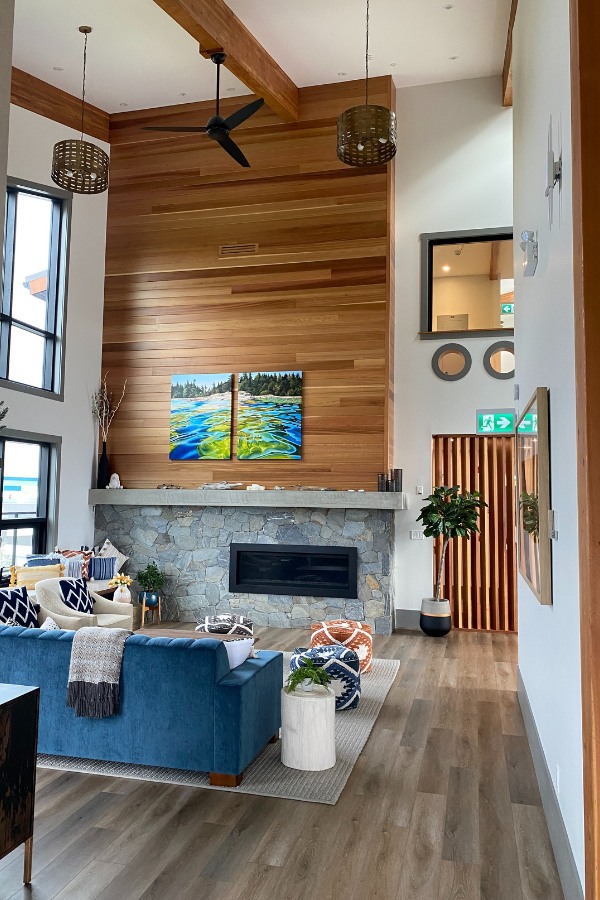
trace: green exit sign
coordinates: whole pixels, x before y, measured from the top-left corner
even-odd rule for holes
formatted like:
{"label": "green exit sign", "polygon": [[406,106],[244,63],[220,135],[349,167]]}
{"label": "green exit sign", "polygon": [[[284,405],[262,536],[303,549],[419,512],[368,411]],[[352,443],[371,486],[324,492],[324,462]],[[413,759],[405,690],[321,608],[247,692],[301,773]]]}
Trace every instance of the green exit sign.
{"label": "green exit sign", "polygon": [[477,410],[477,429],[475,433],[485,435],[492,435],[513,434],[515,426],[515,414],[514,410],[491,410]]}
{"label": "green exit sign", "polygon": [[537,434],[538,430],[538,417],[536,413],[529,413],[523,417],[518,429],[520,433],[532,433]]}
{"label": "green exit sign", "polygon": [[501,306],[501,314],[514,314],[514,303],[502,303]]}

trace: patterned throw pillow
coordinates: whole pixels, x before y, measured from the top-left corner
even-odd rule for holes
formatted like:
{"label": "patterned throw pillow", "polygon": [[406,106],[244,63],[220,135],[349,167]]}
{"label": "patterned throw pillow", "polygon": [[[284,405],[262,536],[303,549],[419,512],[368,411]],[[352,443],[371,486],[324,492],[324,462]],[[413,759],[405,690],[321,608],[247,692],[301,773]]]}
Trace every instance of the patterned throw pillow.
{"label": "patterned throw pillow", "polygon": [[57,548],[57,552],[67,559],[76,559],[82,562],[81,578],[88,578],[88,571],[89,561],[94,555],[92,551],[70,550],[61,550]]}
{"label": "patterned throw pillow", "polygon": [[55,621],[49,615],[40,627],[41,630],[61,630]]}
{"label": "patterned throw pillow", "polygon": [[51,578],[61,578],[64,574],[64,566],[60,564],[48,565],[31,567],[27,566],[10,566],[11,578],[10,587],[25,587],[31,590],[35,590],[35,585],[39,581]]}
{"label": "patterned throw pillow", "polygon": [[59,586],[64,604],[75,611],[87,614],[93,613],[93,599],[88,591],[85,579],[60,579]]}
{"label": "patterned throw pillow", "polygon": [[213,616],[206,616],[203,621],[199,621],[195,630],[198,632],[234,635],[253,636],[253,622],[248,618],[240,615],[232,614],[221,614]]}
{"label": "patterned throw pillow", "polygon": [[15,624],[27,628],[34,628],[38,627],[37,613],[40,607],[33,603],[29,597],[26,586],[14,588],[0,589],[0,624]]}
{"label": "patterned throw pillow", "polygon": [[88,578],[91,580],[98,580],[102,581],[111,579],[115,576],[117,559],[114,557],[94,557],[89,560],[88,571]]}
{"label": "patterned throw pillow", "polygon": [[121,572],[123,567],[129,558],[115,547],[110,540],[107,538],[98,552],[97,556],[104,558],[109,558],[114,557],[116,560],[115,572]]}
{"label": "patterned throw pillow", "polygon": [[61,557],[57,555],[50,555],[46,556],[31,556],[27,557],[26,567],[46,566],[60,564],[62,561]]}

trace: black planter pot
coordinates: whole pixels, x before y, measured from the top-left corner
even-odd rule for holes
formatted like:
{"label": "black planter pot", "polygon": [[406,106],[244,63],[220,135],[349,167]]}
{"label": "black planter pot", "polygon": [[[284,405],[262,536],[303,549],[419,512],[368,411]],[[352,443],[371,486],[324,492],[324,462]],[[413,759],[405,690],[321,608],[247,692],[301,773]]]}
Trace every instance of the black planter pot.
{"label": "black planter pot", "polygon": [[109,470],[109,462],[106,449],[106,442],[103,440],[102,448],[102,452],[98,462],[97,481],[97,489],[103,489],[107,487],[110,479]]}
{"label": "black planter pot", "polygon": [[452,629],[452,616],[449,601],[445,600],[437,601],[427,598],[422,601],[422,605],[420,617],[420,627],[424,634],[433,637],[442,637],[447,635]]}

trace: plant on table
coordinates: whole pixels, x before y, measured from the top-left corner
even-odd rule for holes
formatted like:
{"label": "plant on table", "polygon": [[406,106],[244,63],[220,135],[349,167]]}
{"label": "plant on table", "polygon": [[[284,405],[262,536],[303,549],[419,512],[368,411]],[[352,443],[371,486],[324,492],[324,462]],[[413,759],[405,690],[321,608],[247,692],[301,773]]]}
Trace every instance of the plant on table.
{"label": "plant on table", "polygon": [[300,657],[298,668],[289,673],[286,683],[286,689],[288,693],[294,691],[298,686],[308,683],[311,687],[317,685],[327,687],[331,680],[331,676],[322,666],[317,664],[310,657]]}
{"label": "plant on table", "polygon": [[[456,485],[451,487],[443,486],[436,487],[427,499],[427,503],[422,507],[417,521],[423,523],[423,532],[426,537],[441,538],[442,543],[435,583],[434,597],[423,601],[424,605],[421,615],[421,627],[427,634],[440,635],[448,633],[451,626],[451,618],[449,602],[441,597],[441,589],[444,565],[449,543],[456,538],[470,539],[471,535],[479,532],[478,521],[482,509],[488,506],[477,491],[461,493],[460,486]],[[424,606],[432,602],[440,605],[439,610],[428,612],[429,608]],[[442,611],[441,605],[446,605]]]}

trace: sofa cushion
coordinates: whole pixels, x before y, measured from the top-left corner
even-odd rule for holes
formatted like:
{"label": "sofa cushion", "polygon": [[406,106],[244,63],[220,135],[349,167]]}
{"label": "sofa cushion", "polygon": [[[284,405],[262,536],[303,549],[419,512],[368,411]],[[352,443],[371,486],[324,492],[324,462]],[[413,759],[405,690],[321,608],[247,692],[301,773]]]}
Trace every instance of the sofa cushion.
{"label": "sofa cushion", "polygon": [[93,599],[88,591],[85,579],[60,579],[59,583],[59,587],[64,604],[70,608],[80,613],[89,614],[93,613]]}
{"label": "sofa cushion", "polygon": [[57,552],[67,559],[73,559],[82,562],[81,578],[88,578],[88,571],[89,561],[94,555],[92,551],[88,551],[64,549],[58,549]]}
{"label": "sofa cushion", "polygon": [[88,578],[91,580],[98,580],[102,581],[112,579],[116,573],[116,557],[93,557],[89,560],[88,567]]}
{"label": "sofa cushion", "polygon": [[26,587],[18,587],[14,588],[0,589],[0,623],[19,625],[26,628],[36,628],[38,624],[37,612],[39,608],[30,600]]}
{"label": "sofa cushion", "polygon": [[127,616],[115,614],[102,614],[96,614],[97,623],[99,627],[122,627],[129,628],[129,617]]}
{"label": "sofa cushion", "polygon": [[37,582],[45,579],[61,577],[64,575],[64,566],[61,564],[47,565],[30,567],[28,566],[10,566],[11,578],[10,587],[25,587],[29,589],[34,589]]}
{"label": "sofa cushion", "polygon": [[41,630],[60,630],[59,626],[52,617],[48,616],[40,626]]}
{"label": "sofa cushion", "polygon": [[121,572],[123,567],[129,558],[113,545],[108,537],[104,542],[97,555],[104,558],[116,558],[116,572]]}
{"label": "sofa cushion", "polygon": [[253,636],[253,623],[249,618],[235,614],[227,613],[211,616],[206,616],[203,620],[199,621],[195,630],[199,632],[218,634]]}
{"label": "sofa cushion", "polygon": [[235,669],[244,662],[251,655],[254,643],[254,638],[244,638],[239,640],[224,641],[229,661],[230,669]]}

